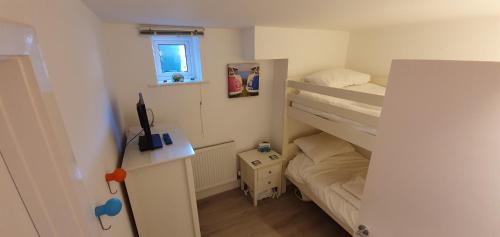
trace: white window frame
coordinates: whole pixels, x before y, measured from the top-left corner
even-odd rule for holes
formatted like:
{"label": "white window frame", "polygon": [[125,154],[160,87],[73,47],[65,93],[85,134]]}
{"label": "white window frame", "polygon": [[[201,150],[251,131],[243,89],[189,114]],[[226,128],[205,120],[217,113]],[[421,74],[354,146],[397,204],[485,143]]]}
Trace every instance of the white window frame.
{"label": "white window frame", "polygon": [[[201,69],[201,65],[199,45],[199,39],[195,36],[152,36],[151,38],[156,74],[156,79],[158,84],[168,84],[189,83],[198,82],[202,81]],[[184,76],[184,82],[174,82],[172,78],[173,74],[177,74],[180,72],[162,72],[161,63],[161,58],[159,52],[159,45],[179,45],[181,44],[185,46],[186,60],[188,71],[180,73]]]}

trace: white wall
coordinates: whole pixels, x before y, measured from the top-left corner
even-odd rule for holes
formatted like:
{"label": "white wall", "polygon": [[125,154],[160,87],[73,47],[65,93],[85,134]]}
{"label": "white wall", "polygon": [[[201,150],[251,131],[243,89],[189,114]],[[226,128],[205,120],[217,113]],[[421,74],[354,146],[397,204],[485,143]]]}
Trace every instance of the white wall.
{"label": "white wall", "polygon": [[500,61],[500,18],[490,17],[483,18],[433,22],[395,26],[351,32],[347,61],[347,67],[369,73],[377,77],[387,77],[392,59],[435,59]]}
{"label": "white wall", "polygon": [[106,87],[102,53],[102,23],[83,3],[77,0],[49,0],[45,1],[29,0],[20,0],[14,1],[0,0],[0,17],[8,20],[28,24],[34,27],[37,33],[40,46],[54,91],[54,96],[61,114],[63,124],[58,128],[66,131],[74,157],[79,167],[88,193],[82,193],[88,199],[88,222],[94,233],[102,233],[102,236],[133,236],[128,216],[125,210],[113,219],[105,219],[114,227],[106,232],[102,231],[96,219],[93,215],[93,205],[104,201],[113,196],[124,198],[120,195],[110,195],[104,179],[104,173],[116,167],[119,155],[114,133],[119,135],[120,131],[113,131],[115,123],[112,108]]}
{"label": "white wall", "polygon": [[330,67],[337,66],[344,66],[349,38],[349,33],[344,31],[303,29],[268,27],[257,26],[251,29],[254,31],[254,41],[249,43],[254,44],[255,51],[253,56],[257,59],[289,59],[288,72],[289,76],[299,76]]}
{"label": "white wall", "polygon": [[[231,63],[249,62],[243,58],[243,34],[240,30],[217,29],[208,28],[200,41],[201,53],[204,80],[208,84],[200,84],[152,87],[156,82],[155,71],[149,36],[139,36],[135,25],[119,24],[105,24],[105,32],[107,44],[107,50],[113,82],[113,93],[116,97],[123,120],[123,127],[138,126],[138,120],[135,105],[138,99],[138,91],[143,93],[146,105],[154,110],[157,123],[173,123],[182,128],[195,147],[204,146],[231,140],[236,140],[238,150],[253,148],[259,138],[268,138],[270,134],[273,66],[273,61],[261,61],[260,92],[259,96],[229,99],[227,95],[227,73],[226,64]],[[200,117],[200,93],[204,104],[201,108],[202,121]],[[201,122],[205,126],[202,134]]]}
{"label": "white wall", "polygon": [[[201,85],[189,85],[150,87],[155,84],[155,73],[150,41],[148,36],[139,36],[135,25],[121,24],[105,24],[105,32],[107,44],[107,54],[110,64],[113,92],[118,104],[124,127],[136,126],[138,122],[135,107],[138,91],[143,92],[147,105],[155,110],[158,122],[173,122],[183,128],[195,146],[208,145],[229,140],[236,140],[238,150],[253,147],[259,138],[269,138],[272,133],[283,133],[275,131],[276,123],[271,127],[271,120],[282,116],[275,111],[281,110],[283,106],[271,107],[271,101],[282,100],[282,96],[271,91],[285,90],[272,84],[274,63],[269,59],[289,59],[288,74],[297,76],[332,66],[344,66],[349,36],[348,32],[338,31],[264,27],[255,27],[245,30],[212,29],[208,28],[205,36],[201,38],[201,52],[203,68],[203,78],[210,83]],[[255,59],[260,61],[262,70],[260,95],[256,97],[227,99],[226,64],[237,62],[250,62]],[[200,120],[200,87],[202,92],[203,102],[202,112],[205,131],[202,135]],[[302,131],[310,129],[298,124],[293,124],[293,130]]]}
{"label": "white wall", "polygon": [[359,223],[368,226],[371,237],[390,237],[403,236],[408,237],[441,236],[465,237],[472,236],[498,236],[495,226],[500,222],[498,201],[500,197],[498,186],[500,161],[498,147],[500,136],[500,110],[496,109],[500,106],[500,63],[483,62],[429,61],[402,60],[396,62],[391,70],[390,84],[384,102],[384,108],[377,135],[377,143],[371,160],[361,206]]}
{"label": "white wall", "polygon": [[[256,26],[245,30],[245,56],[258,59],[287,59],[287,73],[280,73],[281,76],[275,78],[274,90],[280,92],[285,91],[285,80],[290,77],[300,77],[322,69],[334,67],[341,67],[345,66],[347,52],[349,39],[349,33],[344,31],[285,28]],[[291,119],[287,119],[286,111],[282,111],[285,105],[284,94],[277,94],[278,102],[274,101],[273,114],[272,141],[279,152],[286,143],[288,143],[288,136],[292,139],[315,131],[312,127]],[[276,125],[285,123],[285,127],[280,127]]]}

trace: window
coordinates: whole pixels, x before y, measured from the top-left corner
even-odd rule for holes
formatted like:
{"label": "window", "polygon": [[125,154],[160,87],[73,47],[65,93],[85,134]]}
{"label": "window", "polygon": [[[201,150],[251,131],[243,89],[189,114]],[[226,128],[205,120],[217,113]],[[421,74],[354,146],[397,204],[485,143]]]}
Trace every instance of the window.
{"label": "window", "polygon": [[198,38],[190,36],[185,37],[175,36],[153,36],[152,39],[153,50],[157,79],[158,84],[165,84],[186,83],[202,81],[200,55]]}

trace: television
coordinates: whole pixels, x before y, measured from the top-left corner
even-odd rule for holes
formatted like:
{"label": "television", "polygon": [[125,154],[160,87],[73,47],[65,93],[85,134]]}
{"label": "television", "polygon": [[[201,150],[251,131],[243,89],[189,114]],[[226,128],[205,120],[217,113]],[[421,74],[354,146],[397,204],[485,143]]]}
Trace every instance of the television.
{"label": "television", "polygon": [[143,99],[142,93],[139,93],[139,100],[136,105],[139,119],[141,127],[142,127],[144,134],[144,135],[139,137],[139,149],[141,152],[155,149],[160,148],[163,146],[160,135],[158,134],[152,134],[147,114],[147,110]]}

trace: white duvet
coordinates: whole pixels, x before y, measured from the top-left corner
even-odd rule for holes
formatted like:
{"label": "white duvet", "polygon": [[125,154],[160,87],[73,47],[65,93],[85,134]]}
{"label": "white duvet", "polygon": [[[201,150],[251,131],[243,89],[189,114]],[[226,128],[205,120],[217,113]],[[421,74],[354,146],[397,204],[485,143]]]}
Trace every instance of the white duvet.
{"label": "white duvet", "polygon": [[306,156],[303,152],[299,152],[295,157],[295,158],[290,161],[285,172],[286,176],[291,176],[294,180],[302,184],[304,181],[302,178],[302,171],[314,165],[314,162]]}
{"label": "white duvet", "polygon": [[300,176],[305,184],[308,185],[313,192],[318,195],[322,192],[325,186],[329,186],[335,183],[340,183],[342,184],[357,176],[365,177],[367,172],[369,161],[358,153],[355,152],[335,156],[316,165],[310,166],[299,172]]}
{"label": "white duvet", "polygon": [[[290,161],[286,171],[286,175],[290,176],[296,181],[308,187],[317,198],[323,202],[334,215],[354,229],[357,224],[359,209],[361,205],[361,200],[358,196],[363,189],[359,190],[360,179],[366,177],[369,161],[357,152],[353,152],[332,157],[318,164],[314,164],[309,158],[300,152],[294,159]],[[350,185],[350,191],[345,188]],[[356,196],[352,192],[357,194]]]}
{"label": "white duvet", "polygon": [[360,176],[356,176],[356,177],[341,185],[341,187],[352,195],[359,199],[362,199],[365,183],[365,178],[364,178]]}
{"label": "white duvet", "polygon": [[318,164],[314,164],[312,160],[300,151],[289,163],[285,172],[285,174],[293,177],[295,181],[308,184],[313,186],[317,183],[328,185],[336,182],[347,181],[352,178],[357,176],[364,177],[368,167],[369,161],[357,152],[352,152],[332,157]]}

